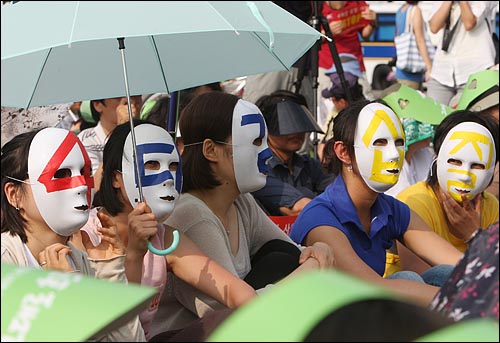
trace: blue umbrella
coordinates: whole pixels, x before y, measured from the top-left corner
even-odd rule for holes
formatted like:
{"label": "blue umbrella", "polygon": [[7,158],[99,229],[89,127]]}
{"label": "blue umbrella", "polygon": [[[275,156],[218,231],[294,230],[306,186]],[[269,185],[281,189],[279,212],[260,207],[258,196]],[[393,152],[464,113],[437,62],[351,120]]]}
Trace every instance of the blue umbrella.
{"label": "blue umbrella", "polygon": [[[270,1],[248,2],[236,1],[143,1],[139,2],[83,1],[34,2],[22,1],[18,3],[4,6],[1,13],[1,105],[26,108],[34,106],[65,103],[86,100],[127,96],[131,115],[130,94],[168,93],[187,88],[237,77],[290,68],[320,37],[321,33]],[[140,175],[138,166],[134,127],[130,119],[136,174]],[[141,180],[138,176],[139,197],[143,201]]]}

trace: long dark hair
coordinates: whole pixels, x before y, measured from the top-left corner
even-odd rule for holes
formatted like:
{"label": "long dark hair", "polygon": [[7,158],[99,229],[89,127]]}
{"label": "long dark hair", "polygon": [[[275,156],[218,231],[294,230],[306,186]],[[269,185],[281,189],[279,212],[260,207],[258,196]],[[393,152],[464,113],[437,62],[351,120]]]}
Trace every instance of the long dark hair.
{"label": "long dark hair", "polygon": [[2,192],[1,203],[1,232],[9,232],[13,235],[18,235],[25,244],[27,241],[27,236],[25,232],[26,221],[18,210],[10,204],[5,193],[5,187],[6,183],[10,182],[20,189],[20,192],[24,195],[25,191],[24,189],[25,185],[22,182],[11,179],[24,180],[28,178],[28,159],[30,146],[36,134],[44,128],[40,128],[32,131],[23,133],[16,136],[2,147],[1,152],[1,168],[2,172],[1,177]]}
{"label": "long dark hair", "polygon": [[184,109],[181,114],[179,125],[184,144],[184,149],[182,155],[183,187],[183,192],[199,189],[210,189],[219,186],[221,183],[213,173],[211,169],[210,164],[203,154],[203,143],[204,139],[208,139],[225,142],[232,135],[232,121],[234,108],[239,99],[237,96],[227,93],[214,91],[202,94],[194,98]]}
{"label": "long dark hair", "polygon": [[[123,211],[125,205],[122,200],[119,194],[119,190],[113,187],[113,183],[114,173],[117,171],[122,172],[122,158],[126,139],[130,131],[130,122],[125,122],[115,127],[109,136],[106,142],[103,153],[102,177],[99,191],[95,194],[94,205],[97,206],[103,206],[110,214],[114,216]],[[134,127],[149,122],[142,120],[133,120]]]}

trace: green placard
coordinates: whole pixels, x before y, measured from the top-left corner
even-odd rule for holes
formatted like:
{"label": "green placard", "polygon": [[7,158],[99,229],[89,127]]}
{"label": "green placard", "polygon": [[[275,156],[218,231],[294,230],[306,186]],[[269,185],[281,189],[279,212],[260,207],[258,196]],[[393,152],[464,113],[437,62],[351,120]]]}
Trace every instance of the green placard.
{"label": "green placard", "polygon": [[383,99],[396,114],[401,118],[412,118],[421,122],[435,125],[439,125],[444,118],[454,110],[450,107],[442,104],[420,92],[408,86],[400,84],[396,84],[387,88],[383,93]]}
{"label": "green placard", "polygon": [[56,271],[48,271],[2,263],[1,268],[1,341],[67,341],[84,341],[105,330],[115,328],[125,323],[134,316],[144,310],[156,292],[153,288],[131,284],[116,283],[85,276],[78,273],[64,273]]}
{"label": "green placard", "polygon": [[274,288],[267,290],[249,303],[237,310],[220,325],[208,339],[207,342],[301,342],[315,325],[329,313],[345,305],[355,301],[369,299],[398,299],[386,290],[337,270],[313,270],[301,274],[277,284]]}

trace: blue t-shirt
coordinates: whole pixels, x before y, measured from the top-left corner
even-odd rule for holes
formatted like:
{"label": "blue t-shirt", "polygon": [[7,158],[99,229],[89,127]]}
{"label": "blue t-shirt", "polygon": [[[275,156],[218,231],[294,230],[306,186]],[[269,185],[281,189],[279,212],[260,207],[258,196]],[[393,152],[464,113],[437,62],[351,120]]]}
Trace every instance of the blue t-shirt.
{"label": "blue t-shirt", "polygon": [[290,237],[297,243],[302,243],[309,231],[319,226],[332,226],[332,229],[339,229],[345,234],[354,250],[363,261],[381,276],[385,273],[386,250],[392,246],[393,240],[402,237],[408,228],[410,217],[410,210],[407,205],[391,196],[380,193],[371,209],[371,227],[369,236],[363,229],[353,203],[348,193],[342,176],[338,175],[333,183],[327,187],[324,192],[313,199],[301,212],[292,226]]}

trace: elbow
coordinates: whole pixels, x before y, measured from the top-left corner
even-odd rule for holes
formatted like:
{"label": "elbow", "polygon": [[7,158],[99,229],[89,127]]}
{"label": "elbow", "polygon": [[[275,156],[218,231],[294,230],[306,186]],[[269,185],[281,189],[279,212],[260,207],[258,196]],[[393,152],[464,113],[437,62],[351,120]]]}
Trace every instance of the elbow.
{"label": "elbow", "polygon": [[468,31],[470,31],[476,27],[477,23],[477,19],[475,17],[471,20],[465,21],[463,22],[465,30]]}
{"label": "elbow", "polygon": [[429,25],[429,29],[431,33],[436,34],[439,30],[440,28],[437,27],[432,25]]}
{"label": "elbow", "polygon": [[255,297],[256,297],[257,293],[252,287],[248,285],[248,289],[244,292],[238,292],[234,295],[233,300],[229,302],[228,307],[234,309],[239,307],[242,306],[250,301]]}

